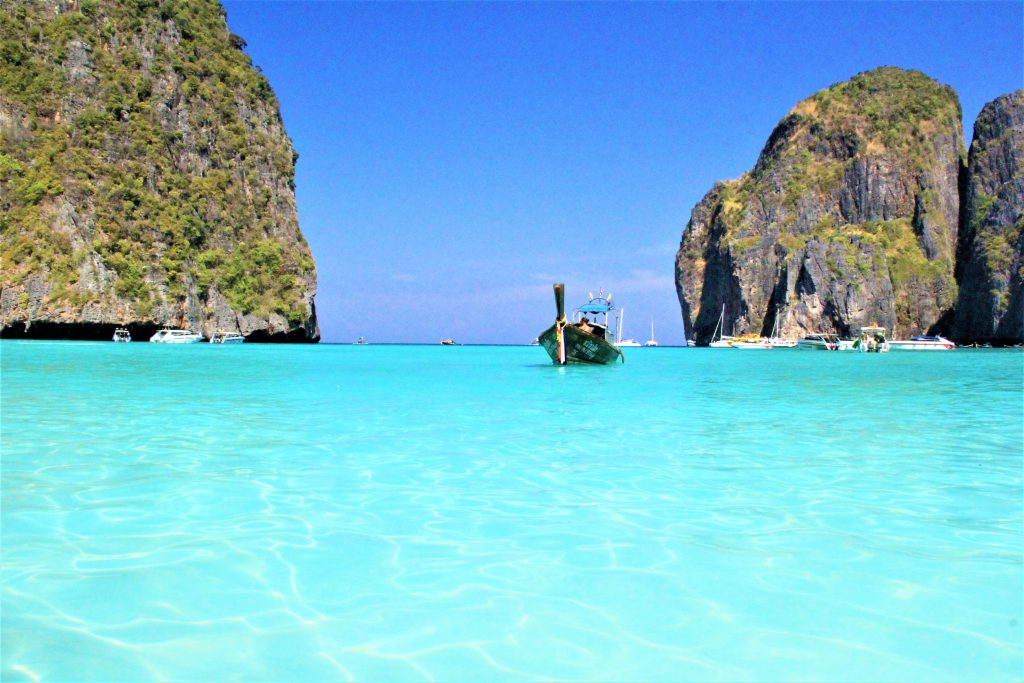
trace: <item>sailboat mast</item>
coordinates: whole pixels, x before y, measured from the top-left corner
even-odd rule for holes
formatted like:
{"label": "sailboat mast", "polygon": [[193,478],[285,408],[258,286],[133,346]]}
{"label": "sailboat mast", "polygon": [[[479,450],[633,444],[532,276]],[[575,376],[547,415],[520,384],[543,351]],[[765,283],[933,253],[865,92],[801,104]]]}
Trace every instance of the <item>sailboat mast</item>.
{"label": "sailboat mast", "polygon": [[719,333],[719,329],[721,326],[721,333],[724,334],[724,317],[725,305],[723,304],[722,308],[722,312],[719,320],[713,333],[712,337],[712,341],[715,341],[715,336]]}

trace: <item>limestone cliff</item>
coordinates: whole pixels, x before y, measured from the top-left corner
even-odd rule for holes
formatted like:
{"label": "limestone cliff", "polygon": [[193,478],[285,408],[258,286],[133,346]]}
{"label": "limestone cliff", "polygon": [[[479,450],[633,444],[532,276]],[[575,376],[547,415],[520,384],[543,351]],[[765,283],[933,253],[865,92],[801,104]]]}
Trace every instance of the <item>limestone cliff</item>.
{"label": "limestone cliff", "polygon": [[1024,341],[1024,169],[1024,90],[998,98],[984,107],[975,124],[965,183],[957,274],[960,285],[952,332],[957,340],[975,342],[1018,343]]}
{"label": "limestone cliff", "polygon": [[108,338],[115,325],[129,325],[136,339],[161,326],[189,327],[205,334],[239,332],[258,341],[318,341],[319,334],[313,301],[316,287],[315,265],[298,225],[294,191],[294,153],[269,84],[243,52],[244,41],[228,31],[224,11],[215,0],[0,0],[0,327],[4,336]]}
{"label": "limestone cliff", "polygon": [[954,273],[959,208],[958,180],[964,153],[960,105],[953,90],[918,72],[886,67],[867,72],[817,93],[797,105],[773,130],[753,169],[736,180],[720,182],[694,208],[676,256],[676,285],[688,338],[708,343],[724,306],[726,333],[770,333],[778,317],[783,335],[795,337],[815,331],[851,334],[861,325],[877,323],[905,334],[925,332],[956,302],[957,290]]}

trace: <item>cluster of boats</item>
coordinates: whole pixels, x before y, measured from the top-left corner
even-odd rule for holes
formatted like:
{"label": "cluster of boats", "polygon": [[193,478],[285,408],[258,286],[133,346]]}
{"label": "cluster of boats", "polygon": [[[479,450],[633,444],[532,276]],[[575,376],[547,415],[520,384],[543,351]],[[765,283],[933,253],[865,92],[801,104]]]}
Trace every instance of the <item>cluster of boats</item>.
{"label": "cluster of boats", "polygon": [[[149,342],[169,344],[189,344],[203,342],[206,338],[201,334],[189,330],[175,329],[161,329],[149,338]],[[209,343],[223,344],[244,343],[244,335],[229,333],[216,333],[209,339]],[[132,341],[130,330],[120,327],[115,330],[112,338],[114,342],[124,343]]]}
{"label": "cluster of boats", "polygon": [[709,346],[715,348],[762,349],[783,348],[794,348],[808,350],[873,352],[886,352],[896,350],[955,350],[956,344],[942,336],[917,335],[908,340],[888,340],[885,328],[875,325],[861,327],[859,336],[855,338],[842,338],[835,334],[819,333],[809,334],[799,339],[787,339],[779,336],[778,317],[771,337],[764,338],[759,335],[726,336],[721,333],[724,328],[724,307]]}

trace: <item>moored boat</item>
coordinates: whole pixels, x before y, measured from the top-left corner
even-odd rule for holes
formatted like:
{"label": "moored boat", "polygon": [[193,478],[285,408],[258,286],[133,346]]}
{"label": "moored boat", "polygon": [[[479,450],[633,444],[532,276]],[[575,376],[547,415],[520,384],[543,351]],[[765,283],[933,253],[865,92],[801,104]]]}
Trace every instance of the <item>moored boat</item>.
{"label": "moored boat", "polygon": [[[624,361],[623,353],[608,340],[608,313],[611,309],[610,297],[593,299],[574,311],[574,322],[568,322],[564,312],[564,284],[558,282],[554,287],[557,314],[555,323],[538,336],[539,341],[555,364],[565,365],[569,363],[602,364],[614,363],[618,359]],[[587,316],[594,315],[593,321]]]}
{"label": "moored boat", "polygon": [[815,333],[807,335],[797,341],[796,348],[806,350],[825,350],[830,351],[839,350],[840,346],[840,341],[836,335],[830,334]]}
{"label": "moored boat", "polygon": [[223,333],[215,333],[210,339],[210,343],[221,344],[240,343],[244,343],[244,336],[239,334]]}
{"label": "moored boat", "polygon": [[642,344],[631,338],[623,338],[622,334],[623,328],[624,308],[619,310],[618,321],[618,328],[616,334],[614,345],[617,347],[640,347]]}
{"label": "moored boat", "polygon": [[857,351],[864,352],[888,352],[890,348],[889,342],[886,340],[885,329],[876,325],[865,326],[860,328],[860,337],[854,341],[852,348]]}
{"label": "moored boat", "polygon": [[955,343],[941,336],[934,336],[921,335],[914,336],[909,340],[892,340],[888,341],[890,350],[894,351],[899,350],[918,350],[941,351],[955,350],[957,348]]}
{"label": "moored boat", "polygon": [[785,338],[781,337],[781,321],[780,308],[777,307],[775,320],[771,336],[765,340],[767,344],[773,348],[793,348],[797,346],[798,341],[795,339]]}
{"label": "moored boat", "polygon": [[162,329],[153,335],[149,341],[155,343],[180,344],[188,344],[200,342],[203,338],[202,334],[195,333],[188,330],[174,329]]}
{"label": "moored boat", "polygon": [[720,317],[712,336],[712,340],[708,346],[712,348],[731,348],[734,337],[724,335],[724,323],[725,305],[723,304]]}
{"label": "moored boat", "polygon": [[654,331],[654,322],[652,318],[651,325],[651,336],[649,340],[643,343],[645,347],[657,347],[659,343],[655,340]]}
{"label": "moored boat", "polygon": [[744,349],[770,349],[774,347],[769,344],[767,340],[755,334],[748,334],[735,337],[731,340],[731,348]]}
{"label": "moored boat", "polygon": [[128,329],[122,327],[120,328],[116,328],[112,338],[112,342],[118,342],[123,343],[132,341],[130,333]]}

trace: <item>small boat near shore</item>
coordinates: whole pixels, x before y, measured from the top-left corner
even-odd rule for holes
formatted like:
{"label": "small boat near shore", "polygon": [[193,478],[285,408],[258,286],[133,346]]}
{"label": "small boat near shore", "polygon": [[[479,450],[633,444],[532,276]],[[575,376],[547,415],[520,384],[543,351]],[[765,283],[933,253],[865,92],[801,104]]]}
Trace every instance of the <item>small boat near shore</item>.
{"label": "small boat near shore", "polygon": [[772,349],[773,345],[769,344],[767,339],[763,338],[759,335],[754,334],[750,334],[732,338],[730,348],[743,349]]}
{"label": "small boat near shore", "polygon": [[[557,283],[553,286],[557,313],[555,323],[540,334],[538,339],[554,363],[564,365],[571,363],[590,364],[610,364],[618,360],[624,361],[623,353],[608,339],[608,313],[612,308],[610,297],[594,299],[574,310],[574,323],[567,322],[564,310],[564,284]],[[593,322],[588,316],[594,315]]]}
{"label": "small boat near shore", "polygon": [[216,333],[209,339],[210,343],[219,344],[223,344],[244,343],[244,336],[239,334],[223,333]]}
{"label": "small boat near shore", "polygon": [[130,342],[132,341],[130,333],[128,329],[123,327],[115,329],[112,339],[113,342],[124,343]]}
{"label": "small boat near shore", "polygon": [[876,325],[865,326],[860,328],[860,337],[853,344],[853,350],[861,352],[887,352],[891,349],[889,343],[886,338],[885,329]]}
{"label": "small boat near shore", "polygon": [[955,350],[957,347],[955,343],[941,336],[934,336],[921,335],[914,336],[909,340],[892,340],[888,341],[890,350],[895,351],[900,350],[943,351]]}
{"label": "small boat near shore", "polygon": [[725,305],[723,304],[719,320],[712,335],[712,340],[708,346],[712,348],[731,348],[734,337],[724,335],[724,323]]}
{"label": "small boat near shore", "polygon": [[161,329],[148,340],[153,343],[178,344],[188,344],[202,342],[203,335],[187,330],[175,329]]}
{"label": "small boat near shore", "polygon": [[851,340],[840,339],[837,335],[824,333],[813,333],[805,336],[797,341],[795,348],[805,350],[820,350],[825,351],[852,350],[854,342]]}
{"label": "small boat near shore", "polygon": [[778,306],[776,310],[776,315],[772,331],[771,336],[765,340],[767,344],[773,348],[795,348],[799,340],[781,337],[781,310]]}

